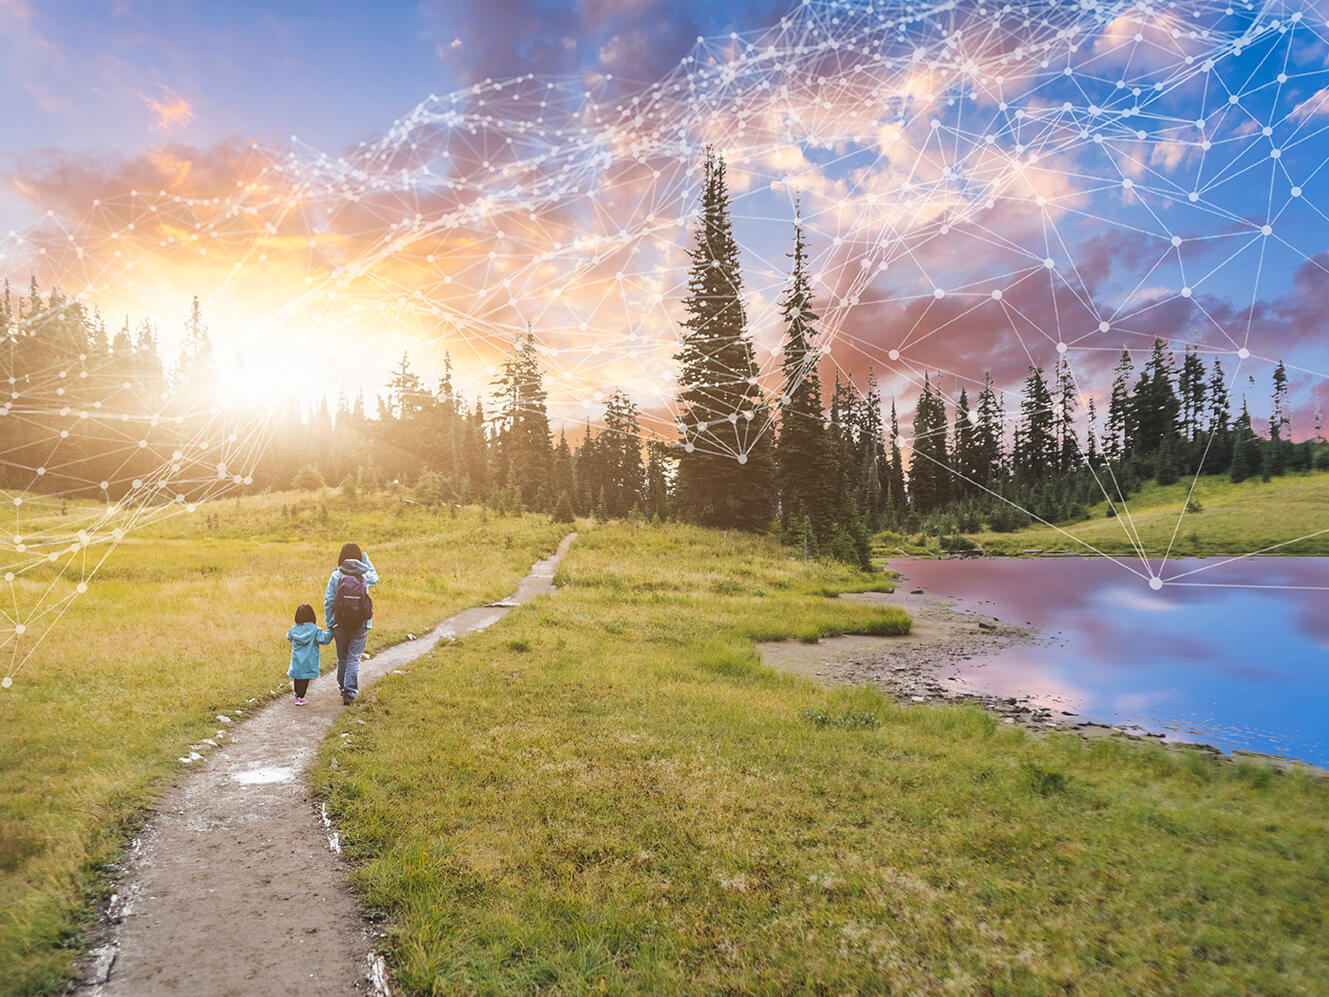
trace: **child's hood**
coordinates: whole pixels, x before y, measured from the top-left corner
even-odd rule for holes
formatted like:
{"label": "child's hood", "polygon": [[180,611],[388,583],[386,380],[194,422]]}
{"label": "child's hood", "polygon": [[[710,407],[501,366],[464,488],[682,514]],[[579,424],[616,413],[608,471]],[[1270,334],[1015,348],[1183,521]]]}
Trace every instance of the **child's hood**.
{"label": "child's hood", "polygon": [[340,570],[343,574],[362,575],[369,571],[370,565],[360,560],[348,558],[342,561],[340,566]]}
{"label": "child's hood", "polygon": [[319,628],[316,622],[307,622],[293,625],[286,635],[288,640],[295,646],[307,646],[316,642],[319,635]]}

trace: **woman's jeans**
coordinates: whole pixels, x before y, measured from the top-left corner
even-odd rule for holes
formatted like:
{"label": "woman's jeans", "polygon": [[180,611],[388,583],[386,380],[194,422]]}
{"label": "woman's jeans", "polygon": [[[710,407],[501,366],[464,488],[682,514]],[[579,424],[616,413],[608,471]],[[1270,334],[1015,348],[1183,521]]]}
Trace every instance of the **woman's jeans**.
{"label": "woman's jeans", "polygon": [[337,678],[339,687],[342,693],[355,698],[358,693],[358,683],[360,660],[367,638],[367,627],[361,626],[355,634],[349,634],[341,628],[334,629],[334,636],[337,653]]}

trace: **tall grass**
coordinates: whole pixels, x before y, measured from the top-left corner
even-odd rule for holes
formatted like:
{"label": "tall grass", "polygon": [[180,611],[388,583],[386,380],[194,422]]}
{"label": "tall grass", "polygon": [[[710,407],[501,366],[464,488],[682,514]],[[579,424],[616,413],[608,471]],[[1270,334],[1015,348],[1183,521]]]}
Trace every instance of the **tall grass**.
{"label": "tall grass", "polygon": [[[167,520],[125,541],[17,676],[14,686],[0,693],[0,993],[58,993],[68,978],[95,900],[106,885],[103,871],[161,790],[182,770],[176,759],[217,728],[216,714],[251,709],[275,688],[285,689],[289,647],[283,640],[297,604],[308,601],[321,611],[323,589],[342,542],[352,538],[368,549],[384,581],[375,589],[376,625],[369,642],[371,651],[463,608],[507,595],[536,558],[551,550],[563,531],[542,517],[491,519],[472,509],[455,517],[379,498],[348,505],[336,498],[278,495],[204,506],[193,516]],[[45,583],[30,576],[24,586]]]}
{"label": "tall grass", "polygon": [[560,591],[375,687],[349,739],[328,738],[316,767],[316,782],[341,822],[359,890],[389,921],[388,953],[405,993],[478,993],[1163,993],[1315,992],[1329,976],[1326,912],[1329,895],[1329,786],[1303,774],[1283,775],[1112,739],[1086,743],[1073,734],[1034,740],[974,707],[900,707],[870,688],[829,691],[761,666],[751,643],[757,639],[904,627],[901,617],[825,599],[826,591],[871,581],[845,568],[793,560],[773,542],[688,528],[621,525],[582,533],[559,573]]}

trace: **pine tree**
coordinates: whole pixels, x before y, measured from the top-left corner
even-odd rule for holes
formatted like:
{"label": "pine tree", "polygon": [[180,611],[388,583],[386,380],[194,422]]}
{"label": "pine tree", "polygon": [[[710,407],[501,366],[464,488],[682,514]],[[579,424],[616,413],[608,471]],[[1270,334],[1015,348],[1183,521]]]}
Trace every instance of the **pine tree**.
{"label": "pine tree", "polygon": [[782,365],[783,376],[782,393],[779,400],[780,432],[776,449],[776,487],[782,524],[788,533],[796,522],[806,519],[815,537],[814,546],[828,541],[836,511],[837,470],[826,429],[818,367],[820,352],[816,345],[816,315],[806,271],[806,256],[801,223],[796,215],[790,279],[781,306],[786,329]]}
{"label": "pine tree", "polygon": [[1291,461],[1291,427],[1288,396],[1288,380],[1284,363],[1280,361],[1273,373],[1272,413],[1270,419],[1269,470],[1274,475],[1285,475]]}
{"label": "pine tree", "polygon": [[1055,465],[1057,454],[1051,394],[1041,368],[1029,366],[1021,405],[1022,422],[1013,454],[1013,462],[1017,477],[1024,481],[1038,480],[1046,476]]}
{"label": "pine tree", "polygon": [[974,442],[975,448],[976,480],[985,487],[993,487],[1002,476],[1004,427],[1002,410],[994,390],[990,371],[985,371],[983,388],[979,395],[977,412],[978,420]]}
{"label": "pine tree", "polygon": [[605,416],[605,432],[601,439],[602,466],[604,474],[602,482],[605,491],[609,515],[616,517],[622,517],[641,503],[645,478],[642,459],[638,408],[621,389],[616,389],[608,400]]}
{"label": "pine tree", "polygon": [[1133,449],[1134,441],[1131,436],[1132,416],[1129,382],[1133,374],[1133,363],[1129,352],[1123,348],[1116,370],[1110,397],[1104,447],[1105,455],[1114,462],[1130,454]]}
{"label": "pine tree", "polygon": [[925,383],[915,411],[913,450],[910,466],[910,487],[911,499],[915,509],[921,513],[933,511],[946,503],[950,494],[950,460],[947,445],[947,427],[944,403],[938,391],[934,391],[929,375],[925,374]]}
{"label": "pine tree", "polygon": [[895,403],[892,399],[890,418],[890,451],[887,496],[889,508],[897,523],[905,516],[910,502],[906,487],[903,461],[899,444],[900,436]]}
{"label": "pine tree", "polygon": [[1233,446],[1228,397],[1228,388],[1220,361],[1215,359],[1213,371],[1209,381],[1208,392],[1209,413],[1205,454],[1202,467],[1204,473],[1219,474],[1228,472],[1235,455]]}
{"label": "pine tree", "polygon": [[658,441],[652,440],[647,445],[646,488],[643,512],[650,518],[664,520],[669,516],[668,489],[668,482],[666,470],[666,447]]}
{"label": "pine tree", "polygon": [[679,363],[679,407],[684,442],[678,454],[676,502],[679,513],[689,520],[711,525],[758,529],[768,524],[772,513],[772,475],[774,458],[767,407],[761,393],[752,343],[746,327],[737,244],[733,237],[723,159],[708,149],[705,160],[700,222],[688,280],[682,348],[676,356]]}
{"label": "pine tree", "polygon": [[971,493],[974,487],[972,483],[979,479],[976,413],[972,419],[966,390],[962,388],[956,406],[954,421],[951,468],[959,476],[952,484],[957,496],[961,497]]}
{"label": "pine tree", "polygon": [[560,431],[559,441],[553,452],[551,471],[551,493],[557,496],[567,495],[570,503],[575,490],[575,485],[572,454],[567,441],[565,431]]}
{"label": "pine tree", "polygon": [[1057,454],[1056,465],[1059,472],[1068,473],[1077,469],[1079,465],[1080,451],[1074,424],[1074,412],[1077,405],[1075,387],[1069,364],[1063,357],[1057,365],[1058,397],[1056,401],[1057,417]]}
{"label": "pine tree", "polygon": [[1163,339],[1155,338],[1153,349],[1137,384],[1131,406],[1135,428],[1134,450],[1145,456],[1156,454],[1162,445],[1165,437],[1175,437],[1177,433],[1177,420],[1180,407],[1171,379],[1172,363]]}

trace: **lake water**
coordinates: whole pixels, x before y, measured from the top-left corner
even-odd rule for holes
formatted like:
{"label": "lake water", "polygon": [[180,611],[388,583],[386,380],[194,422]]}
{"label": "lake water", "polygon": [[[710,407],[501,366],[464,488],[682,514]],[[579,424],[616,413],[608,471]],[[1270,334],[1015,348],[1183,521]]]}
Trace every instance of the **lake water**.
{"label": "lake water", "polygon": [[1329,767],[1329,558],[1178,559],[1166,561],[1070,557],[1031,559],[890,560],[889,567],[905,575],[904,586],[959,599],[958,611],[984,613],[1009,623],[1035,625],[1051,640],[958,664],[960,683],[975,692],[1001,696],[1028,696],[1041,705],[1074,712],[1090,720],[1162,732],[1168,739],[1211,744],[1227,752],[1236,749],[1273,753]]}

